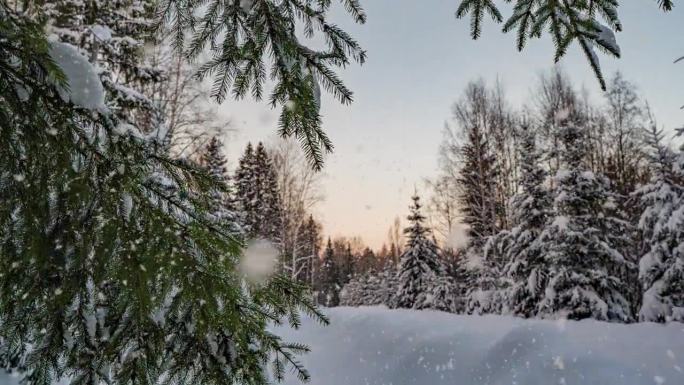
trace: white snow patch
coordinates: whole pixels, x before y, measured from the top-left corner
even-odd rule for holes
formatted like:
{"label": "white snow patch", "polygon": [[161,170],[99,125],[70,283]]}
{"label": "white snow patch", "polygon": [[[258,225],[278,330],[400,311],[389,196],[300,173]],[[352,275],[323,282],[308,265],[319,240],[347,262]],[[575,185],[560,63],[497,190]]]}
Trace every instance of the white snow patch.
{"label": "white snow patch", "polygon": [[551,226],[557,227],[559,231],[567,231],[569,223],[569,218],[565,216],[557,216],[552,223]]}
{"label": "white snow patch", "polygon": [[556,123],[559,123],[564,121],[567,120],[570,115],[570,109],[566,107],[557,110],[554,115],[554,119]]}
{"label": "white snow patch", "polygon": [[602,24],[598,24],[599,32],[596,37],[597,42],[615,53],[620,54],[621,52],[620,47],[617,42],[614,32],[608,27]]}
{"label": "white snow patch", "polygon": [[128,193],[124,193],[122,197],[122,214],[125,219],[125,220],[129,220],[133,207],[133,200],[132,196]]}
{"label": "white snow patch", "polygon": [[[682,340],[682,323],[661,324],[645,323],[628,325],[589,321],[566,321],[561,331],[555,321],[524,319],[500,316],[465,316],[433,311],[391,310],[381,307],[341,308],[323,309],[331,319],[331,326],[325,327],[304,316],[302,328],[297,331],[284,326],[273,329],[283,340],[301,342],[311,347],[311,353],[302,356],[302,362],[312,376],[311,384],[342,385],[354,384],[433,385],[509,385],[513,384],[536,385],[563,384],[652,385],[659,377],[666,384],[684,384],[684,374],[673,367],[672,360],[662,352],[669,348],[676,357],[684,355],[684,344],[672,342]],[[286,385],[300,384],[295,375],[291,375],[284,381]]]}
{"label": "white snow patch", "polygon": [[103,42],[110,40],[112,37],[112,31],[109,27],[96,24],[90,28],[92,33],[96,38],[97,39]]}
{"label": "white snow patch", "polygon": [[103,112],[106,111],[104,88],[93,65],[73,46],[69,44],[56,41],[50,41],[50,55],[63,72],[66,77],[68,85],[68,89],[61,87],[57,88],[61,98],[65,101],[70,101],[74,104],[84,108]]}

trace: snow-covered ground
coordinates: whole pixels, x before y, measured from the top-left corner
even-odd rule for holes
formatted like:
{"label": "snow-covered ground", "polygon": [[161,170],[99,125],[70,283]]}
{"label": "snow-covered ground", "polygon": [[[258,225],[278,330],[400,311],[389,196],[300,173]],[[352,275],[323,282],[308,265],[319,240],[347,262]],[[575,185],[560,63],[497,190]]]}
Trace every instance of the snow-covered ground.
{"label": "snow-covered ground", "polygon": [[[313,385],[394,385],[411,384],[430,385],[482,385],[492,384],[546,385],[559,384],[576,385],[684,384],[684,324],[674,323],[663,325],[646,323],[630,325],[611,324],[593,321],[557,321],[527,320],[497,316],[464,316],[428,311],[390,310],[378,307],[325,309],[333,324],[326,328],[307,318],[298,331],[283,327],[276,330],[286,340],[307,343],[313,351],[301,359],[311,373]],[[298,384],[294,375],[287,379],[286,384]]]}
{"label": "snow-covered ground", "polygon": [[[646,323],[630,325],[611,324],[593,321],[582,322],[529,320],[497,316],[464,316],[428,311],[390,310],[380,307],[325,309],[333,324],[325,328],[310,319],[304,319],[301,329],[277,328],[276,332],[286,340],[307,343],[313,350],[301,359],[312,374],[312,385],[400,385],[407,384],[430,385],[589,385],[684,384],[684,324],[674,323],[663,325]],[[17,385],[18,379],[0,373],[0,385]],[[287,385],[301,384],[292,374],[285,380]]]}

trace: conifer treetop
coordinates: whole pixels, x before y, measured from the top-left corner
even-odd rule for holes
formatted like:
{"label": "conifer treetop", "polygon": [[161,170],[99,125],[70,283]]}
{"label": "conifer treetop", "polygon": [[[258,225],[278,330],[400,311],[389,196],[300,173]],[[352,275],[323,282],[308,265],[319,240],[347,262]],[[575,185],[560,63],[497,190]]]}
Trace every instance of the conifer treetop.
{"label": "conifer treetop", "polygon": [[418,237],[424,236],[428,232],[427,228],[423,226],[423,223],[426,218],[421,212],[422,205],[420,202],[420,197],[415,193],[411,198],[413,202],[409,208],[411,213],[406,217],[412,225],[404,229],[404,233],[408,236],[407,240],[408,246],[415,242]]}
{"label": "conifer treetop", "polygon": [[421,212],[420,199],[416,192],[412,197],[413,203],[410,207],[410,214],[408,218],[411,224],[403,231],[407,236],[406,248],[402,254],[399,268],[397,272],[397,279],[396,302],[392,305],[402,308],[411,308],[418,309],[433,307],[432,285],[438,277],[442,276],[444,272],[444,267],[441,262],[437,245],[428,237],[429,229],[422,225],[425,218]]}
{"label": "conifer treetop", "polygon": [[223,144],[217,137],[213,137],[206,146],[205,151],[202,155],[202,160],[205,166],[209,171],[212,176],[218,179],[225,179],[227,171],[226,167],[227,161],[222,152]]}

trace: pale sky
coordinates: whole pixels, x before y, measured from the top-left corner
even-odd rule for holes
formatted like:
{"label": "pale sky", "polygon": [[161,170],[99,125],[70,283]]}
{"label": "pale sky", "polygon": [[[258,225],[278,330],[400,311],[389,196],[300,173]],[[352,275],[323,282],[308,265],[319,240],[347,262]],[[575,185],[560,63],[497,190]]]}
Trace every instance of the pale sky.
{"label": "pale sky", "polygon": [[[372,247],[380,247],[385,240],[388,228],[396,216],[406,217],[414,186],[422,190],[424,178],[435,176],[437,169],[437,153],[445,121],[449,120],[451,104],[459,98],[468,82],[483,77],[490,85],[498,78],[503,83],[508,100],[515,106],[525,104],[536,84],[540,73],[552,68],[553,44],[548,38],[532,40],[522,54],[515,50],[515,35],[500,33],[501,26],[488,22],[479,41],[471,41],[468,20],[457,20],[454,15],[459,0],[364,0],[369,22],[359,26],[338,9],[332,16],[333,20],[356,38],[368,52],[368,60],[364,66],[353,65],[341,72],[341,77],[354,93],[354,103],[350,106],[341,105],[329,95],[324,95],[321,109],[324,127],[335,145],[335,151],[326,161],[323,180],[325,200],[316,210],[316,216],[322,221],[326,235],[359,236]],[[655,0],[622,0],[620,14],[625,31],[616,35],[622,50],[622,59],[616,60],[600,55],[606,78],[615,70],[621,70],[627,79],[637,84],[641,93],[650,103],[660,124],[666,127],[679,127],[684,121],[684,112],[679,109],[684,102],[684,63],[673,64],[674,59],[684,54],[684,7],[680,5],[672,12],[665,14],[660,11]],[[226,101],[220,111],[230,116],[236,132],[225,139],[232,168],[247,141],[267,141],[273,137],[277,128],[278,110],[270,110],[266,102]],[[600,90],[584,57],[575,45],[561,63],[578,87],[585,86],[597,100]]]}

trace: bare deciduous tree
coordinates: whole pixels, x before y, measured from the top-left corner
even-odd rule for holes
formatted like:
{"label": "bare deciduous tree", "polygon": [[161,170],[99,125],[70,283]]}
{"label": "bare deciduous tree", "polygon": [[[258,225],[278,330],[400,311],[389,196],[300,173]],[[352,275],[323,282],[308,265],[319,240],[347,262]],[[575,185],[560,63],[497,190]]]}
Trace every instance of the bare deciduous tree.
{"label": "bare deciduous tree", "polygon": [[460,217],[458,207],[458,201],[459,197],[458,190],[458,186],[454,185],[454,180],[447,175],[440,175],[432,180],[428,179],[426,182],[430,192],[427,205],[430,227],[443,245],[449,237],[458,222]]}
{"label": "bare deciduous tree", "polygon": [[[517,137],[517,116],[506,103],[502,86],[498,82],[494,88],[488,88],[482,80],[470,84],[461,99],[453,107],[453,122],[446,124],[443,133],[443,139],[439,152],[439,160],[440,172],[438,177],[429,183],[432,193],[429,204],[436,231],[443,239],[447,239],[461,219],[470,225],[470,231],[479,234],[477,238],[490,234],[497,228],[508,228],[510,224],[507,211],[507,202],[515,193],[518,188],[516,143]],[[483,224],[484,228],[473,227],[471,221]]]}
{"label": "bare deciduous tree", "polygon": [[279,139],[270,146],[269,150],[277,177],[279,194],[282,207],[281,253],[283,257],[281,268],[292,278],[309,282],[312,277],[302,277],[303,273],[310,269],[316,256],[304,251],[310,249],[305,241],[305,226],[315,206],[323,200],[320,184],[321,180],[321,174],[311,168],[309,163],[298,144],[292,140]]}
{"label": "bare deciduous tree", "polygon": [[167,43],[163,42],[145,52],[147,65],[153,68],[161,69],[164,76],[162,81],[151,84],[143,93],[158,107],[156,113],[163,117],[166,127],[164,140],[168,144],[170,153],[173,157],[195,159],[199,150],[205,146],[212,137],[222,137],[230,128],[229,120],[221,117],[218,112],[218,105],[209,98],[209,86],[197,78],[195,67],[171,48]]}
{"label": "bare deciduous tree", "polygon": [[399,257],[401,254],[404,246],[404,242],[403,229],[401,223],[400,217],[395,217],[393,222],[388,231],[389,257],[394,265],[395,264],[398,263]]}

